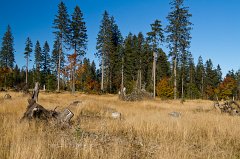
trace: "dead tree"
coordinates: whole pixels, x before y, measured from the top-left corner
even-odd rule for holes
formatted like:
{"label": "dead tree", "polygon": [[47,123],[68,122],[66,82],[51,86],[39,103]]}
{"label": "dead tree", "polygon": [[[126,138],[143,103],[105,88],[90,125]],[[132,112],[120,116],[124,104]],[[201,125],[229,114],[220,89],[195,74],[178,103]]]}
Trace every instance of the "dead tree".
{"label": "dead tree", "polygon": [[57,118],[58,114],[55,110],[50,110],[50,111],[46,109],[42,106],[36,103],[37,102],[33,99],[28,99],[28,104],[30,105],[28,105],[25,113],[24,114],[24,115],[21,120],[27,119],[28,120],[35,119],[46,120],[54,118]]}
{"label": "dead tree", "polygon": [[33,100],[38,101],[39,88],[39,84],[37,81],[35,84],[35,87],[33,91],[32,99],[35,99]]}
{"label": "dead tree", "polygon": [[26,120],[32,120],[49,121],[56,121],[56,123],[60,124],[69,125],[70,121],[74,115],[69,109],[66,109],[62,112],[57,112],[56,110],[57,106],[54,110],[48,110],[46,109],[42,106],[36,103],[37,102],[33,99],[28,99],[28,105],[26,111],[23,116],[21,120],[21,121]]}

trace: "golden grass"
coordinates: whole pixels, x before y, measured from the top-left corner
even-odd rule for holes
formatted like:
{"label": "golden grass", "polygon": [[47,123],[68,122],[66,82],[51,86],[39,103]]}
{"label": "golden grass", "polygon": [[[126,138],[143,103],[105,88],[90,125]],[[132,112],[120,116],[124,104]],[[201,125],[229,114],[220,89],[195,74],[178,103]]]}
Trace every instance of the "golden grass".
{"label": "golden grass", "polygon": [[[106,95],[102,96],[79,94],[72,95],[68,93],[56,94],[40,93],[39,99],[39,103],[48,109],[53,109],[57,106],[60,106],[59,111],[67,107],[74,112],[74,117],[71,129],[62,129],[50,124],[42,122],[20,122],[27,105],[27,97],[23,97],[22,93],[16,93],[10,92],[13,98],[12,100],[4,100],[0,99],[0,159],[54,159],[69,158],[73,159],[82,158],[126,159],[137,158],[167,158],[171,159],[188,158],[240,158],[240,117],[234,117],[220,114],[213,109],[212,102],[199,100],[191,101],[186,101],[183,105],[178,101],[162,101],[158,99],[153,101],[131,102],[127,102],[119,101],[116,95]],[[108,110],[115,109],[123,114],[123,120],[114,120],[110,118]],[[174,111],[182,113],[181,118],[173,118],[167,114]],[[80,106],[74,106],[68,107],[71,101],[79,100],[83,102]],[[4,96],[4,93],[0,93],[0,98]]]}

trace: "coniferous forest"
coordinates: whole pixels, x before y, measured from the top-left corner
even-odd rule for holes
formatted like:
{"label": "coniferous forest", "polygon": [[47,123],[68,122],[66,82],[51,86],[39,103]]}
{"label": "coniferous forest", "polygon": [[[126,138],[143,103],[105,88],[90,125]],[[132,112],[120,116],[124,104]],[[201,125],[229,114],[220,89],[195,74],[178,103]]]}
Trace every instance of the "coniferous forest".
{"label": "coniferous forest", "polygon": [[[115,18],[106,10],[102,15],[102,19],[99,25],[99,30],[97,35],[96,52],[92,53],[98,58],[100,66],[96,66],[96,63],[90,59],[86,58],[88,39],[86,23],[84,18],[84,14],[79,6],[75,7],[73,12],[69,14],[68,9],[64,3],[60,2],[58,6],[58,11],[55,15],[52,26],[54,38],[54,45],[49,47],[48,40],[41,44],[38,40],[33,42],[30,37],[26,37],[25,48],[22,52],[22,55],[25,59],[25,67],[19,67],[15,61],[14,36],[12,33],[13,28],[8,25],[2,38],[2,42],[0,50],[0,90],[13,90],[20,91],[25,87],[30,88],[34,87],[35,82],[39,82],[41,89],[46,89],[46,91],[69,91],[73,92],[78,91],[89,93],[109,93],[114,94],[118,93],[121,88],[125,87],[128,93],[132,92],[136,86],[137,81],[140,81],[140,87],[151,93],[155,92],[155,95],[163,99],[217,99],[240,98],[240,70],[236,71],[232,70],[223,76],[220,65],[215,65],[212,59],[204,59],[200,56],[195,64],[193,57],[194,52],[190,51],[192,38],[191,31],[194,26],[191,21],[192,14],[191,14],[187,5],[186,7],[183,0],[171,0],[169,7],[169,11],[166,24],[162,23],[163,19],[157,19],[150,24],[145,24],[149,26],[149,31],[145,35],[141,32],[134,34],[130,32],[127,36],[123,36]],[[167,46],[168,50],[167,52],[162,51],[163,46]],[[34,61],[34,67],[29,66],[30,61]],[[154,84],[156,87],[154,91]]]}

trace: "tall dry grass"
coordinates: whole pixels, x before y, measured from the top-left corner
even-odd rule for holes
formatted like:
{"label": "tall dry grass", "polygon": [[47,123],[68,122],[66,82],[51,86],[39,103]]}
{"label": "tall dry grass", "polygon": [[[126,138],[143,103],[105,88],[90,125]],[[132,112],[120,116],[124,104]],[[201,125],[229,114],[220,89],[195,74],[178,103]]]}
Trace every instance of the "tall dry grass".
{"label": "tall dry grass", "polygon": [[[11,93],[13,100],[4,100],[0,99],[0,159],[54,159],[69,158],[73,159],[82,158],[107,158],[111,159],[154,158],[168,158],[172,159],[187,158],[240,158],[240,117],[234,117],[220,114],[213,109],[212,102],[199,100],[193,101],[188,101],[183,104],[178,101],[162,101],[158,99],[153,101],[131,102],[127,102],[119,101],[117,96],[109,95],[100,96],[94,95],[77,94],[73,95],[67,93],[57,94],[50,94],[41,92],[39,98],[39,103],[48,109],[52,109],[56,106],[60,106],[59,111],[67,107],[73,111],[75,115],[72,123],[72,127],[68,129],[62,129],[54,125],[43,122],[20,122],[27,105],[27,97],[23,97],[22,93]],[[112,120],[108,113],[115,109],[123,114],[123,120]],[[167,114],[174,111],[182,113],[181,118],[173,118]],[[71,102],[77,100],[83,101],[81,105],[68,107]],[[0,98],[5,95],[0,92]]]}

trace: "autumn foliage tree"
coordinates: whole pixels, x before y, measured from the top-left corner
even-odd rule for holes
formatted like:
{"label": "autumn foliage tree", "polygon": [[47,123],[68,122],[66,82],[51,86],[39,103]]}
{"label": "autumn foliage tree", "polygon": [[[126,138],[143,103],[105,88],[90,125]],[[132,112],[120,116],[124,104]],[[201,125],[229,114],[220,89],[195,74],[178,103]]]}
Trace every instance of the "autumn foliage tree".
{"label": "autumn foliage tree", "polygon": [[158,96],[163,99],[173,99],[174,95],[174,89],[170,82],[169,78],[166,77],[161,80],[160,81],[157,85],[157,89],[156,91]]}
{"label": "autumn foliage tree", "polygon": [[218,93],[219,100],[220,99],[232,99],[230,98],[234,97],[235,94],[237,89],[237,81],[233,78],[229,76],[228,76],[224,78],[223,82],[219,85],[217,93]]}

